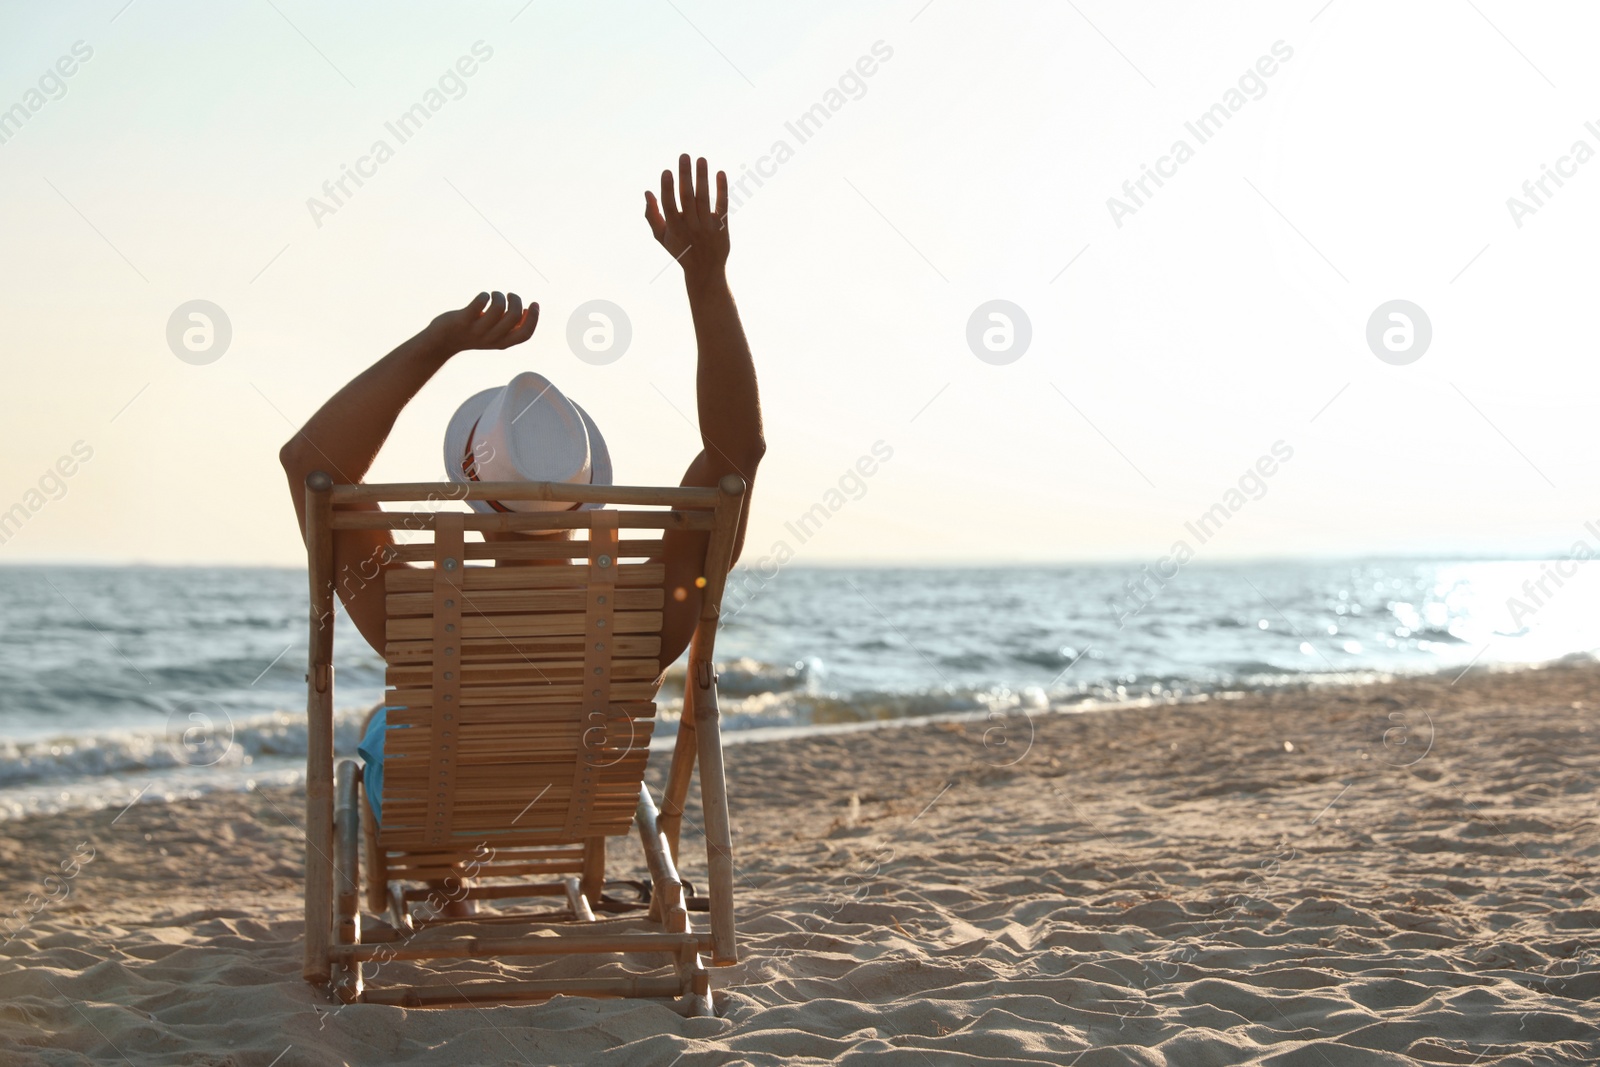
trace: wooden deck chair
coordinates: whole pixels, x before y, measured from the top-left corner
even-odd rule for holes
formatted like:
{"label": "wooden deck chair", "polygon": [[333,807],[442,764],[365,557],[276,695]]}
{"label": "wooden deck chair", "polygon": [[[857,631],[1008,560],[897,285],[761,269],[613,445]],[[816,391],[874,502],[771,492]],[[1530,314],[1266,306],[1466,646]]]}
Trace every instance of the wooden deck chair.
{"label": "wooden deck chair", "polygon": [[[745,494],[744,480],[730,475],[716,488],[599,487],[552,483],[337,485],[319,471],[307,477],[306,537],[310,584],[304,977],[346,1000],[421,1006],[529,1001],[561,994],[670,998],[687,1014],[713,1013],[706,955],[713,966],[736,963],[730,835],[712,658],[720,604]],[[360,767],[333,757],[333,530],[388,529],[432,532],[432,539],[398,546],[399,566],[386,570],[386,699],[389,711],[379,830],[364,799]],[[666,568],[655,557],[660,539],[623,535],[667,529],[709,531],[701,612],[692,639],[683,713],[659,810],[643,780],[655,710],[652,683],[658,669]],[[362,963],[450,958],[493,959],[579,953],[602,965],[619,953],[657,956],[655,972],[367,989]],[[597,919],[609,838],[629,833],[638,830],[652,889],[648,916]],[[697,758],[707,853],[709,929],[692,922],[677,864],[679,830]],[[470,901],[554,897],[559,908],[445,919],[413,913],[430,892],[422,883],[464,873],[476,876],[464,893]],[[451,511],[334,510],[335,504],[469,499],[601,502],[618,508],[482,514]],[[466,531],[579,530],[570,540],[466,541]],[[364,938],[359,898],[363,835],[368,911],[388,917]],[[559,559],[567,566],[494,567],[483,561]]]}

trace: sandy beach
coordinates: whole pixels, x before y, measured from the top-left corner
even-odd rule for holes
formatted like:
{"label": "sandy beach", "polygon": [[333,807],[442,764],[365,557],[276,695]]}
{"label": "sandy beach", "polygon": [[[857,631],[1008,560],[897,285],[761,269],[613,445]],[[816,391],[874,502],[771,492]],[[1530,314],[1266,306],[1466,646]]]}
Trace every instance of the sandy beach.
{"label": "sandy beach", "polygon": [[111,3],[0,3],[0,325],[0,1067],[823,1067],[1398,1067],[1600,1067],[1600,498],[1589,295],[1600,285],[1600,99],[1583,108],[1600,3],[819,2]]}
{"label": "sandy beach", "polygon": [[[686,1020],[656,1004],[562,998],[544,1005],[428,1010],[333,1003],[299,979],[301,799],[291,791],[258,792],[6,823],[0,877],[14,935],[0,952],[0,1064],[546,1064],[1006,1063],[1183,1065],[1578,1064],[1600,1060],[1600,913],[1592,893],[1600,860],[1600,743],[1592,664],[1346,688],[1284,690],[1183,704],[928,725],[729,746],[743,962],[716,973],[719,1019]],[[633,840],[615,850],[613,877],[641,876]],[[51,874],[71,885],[63,900],[37,903]],[[685,838],[688,878],[703,874],[697,840]],[[448,968],[459,983],[488,972],[466,963]]]}

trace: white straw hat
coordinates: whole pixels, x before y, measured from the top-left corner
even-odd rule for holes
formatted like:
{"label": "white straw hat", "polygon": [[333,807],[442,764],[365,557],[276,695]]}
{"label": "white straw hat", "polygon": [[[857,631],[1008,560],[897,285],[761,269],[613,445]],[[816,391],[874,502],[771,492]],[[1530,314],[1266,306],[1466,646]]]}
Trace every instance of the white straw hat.
{"label": "white straw hat", "polygon": [[[604,439],[588,414],[540,374],[524,371],[504,386],[477,393],[462,404],[451,418],[443,441],[446,473],[452,482],[538,481],[612,485],[612,465]],[[506,502],[469,500],[469,505],[478,512],[568,510],[572,506],[555,501],[523,500]],[[583,511],[603,507],[601,503],[584,503]]]}

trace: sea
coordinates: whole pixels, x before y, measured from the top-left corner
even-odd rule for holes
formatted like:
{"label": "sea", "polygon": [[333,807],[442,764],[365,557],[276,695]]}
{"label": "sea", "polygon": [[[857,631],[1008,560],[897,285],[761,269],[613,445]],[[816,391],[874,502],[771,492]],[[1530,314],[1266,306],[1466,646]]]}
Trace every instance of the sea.
{"label": "sea", "polygon": [[[1024,725],[1040,715],[1092,713],[1135,702],[1178,701],[1202,695],[1592,659],[1600,645],[1600,561],[1363,559],[1189,564],[1170,580],[1155,581],[1140,567],[1110,564],[966,568],[848,567],[735,572],[717,648],[726,740],[733,745],[814,731],[888,728],[930,718],[984,719]],[[53,811],[109,808],[304,780],[307,582],[298,568],[4,566],[0,579],[0,820]],[[382,662],[341,615],[336,638],[336,751],[353,756],[363,715],[382,695]],[[662,691],[657,745],[670,743],[683,697],[681,663]]]}

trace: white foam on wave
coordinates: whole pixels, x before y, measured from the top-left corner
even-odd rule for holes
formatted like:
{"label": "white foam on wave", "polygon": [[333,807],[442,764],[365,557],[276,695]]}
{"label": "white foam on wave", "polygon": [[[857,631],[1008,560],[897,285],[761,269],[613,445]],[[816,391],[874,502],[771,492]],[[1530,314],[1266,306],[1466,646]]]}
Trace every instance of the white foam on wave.
{"label": "white foam on wave", "polygon": [[[225,714],[201,727],[179,718],[165,731],[121,731],[61,736],[39,741],[0,741],[0,821],[62,810],[119,808],[130,803],[172,800],[219,790],[249,790],[263,784],[291,786],[303,781],[307,734],[304,712],[286,710],[234,720]],[[940,720],[967,721],[1184,701],[1210,694],[1220,697],[1246,691],[1294,686],[1369,684],[1395,678],[1394,672],[1359,671],[1318,674],[1255,674],[1228,685],[1201,686],[1179,680],[1135,685],[1081,683],[1048,691],[1039,686],[977,688],[945,687],[922,691],[839,694],[822,690],[820,665],[800,663],[782,666],[741,659],[719,667],[720,721],[728,743],[768,741],[812,733],[904,726]],[[673,669],[658,699],[658,720],[651,749],[670,748],[683,710],[683,670]],[[335,715],[335,756],[353,758],[368,707],[339,708]],[[1479,669],[1510,670],[1522,665],[1487,665]]]}
{"label": "white foam on wave", "polygon": [[[304,713],[281,711],[234,721],[224,713],[201,722],[177,716],[164,731],[119,730],[101,733],[66,735],[35,741],[0,741],[0,789],[92,777],[125,776],[201,768],[240,769],[274,757],[305,757],[308,730]],[[335,714],[335,752],[353,754],[366,708],[344,708]]]}
{"label": "white foam on wave", "polygon": [[[292,785],[304,779],[307,733],[304,712],[287,710],[235,719],[215,707],[212,716],[200,724],[179,716],[163,731],[121,730],[56,736],[47,739],[0,741],[0,820],[63,810],[119,808],[136,796],[140,802],[175,799],[213,791],[250,789],[261,783]],[[780,666],[739,659],[719,668],[721,723],[730,738],[749,731],[802,730],[842,723],[866,724],[1021,707],[1043,708],[1048,702],[1042,690],[973,690],[841,695],[818,691],[815,670],[803,664]],[[668,680],[658,700],[657,744],[671,745],[683,707],[681,670]],[[335,711],[335,756],[354,757],[368,707],[354,706]]]}

